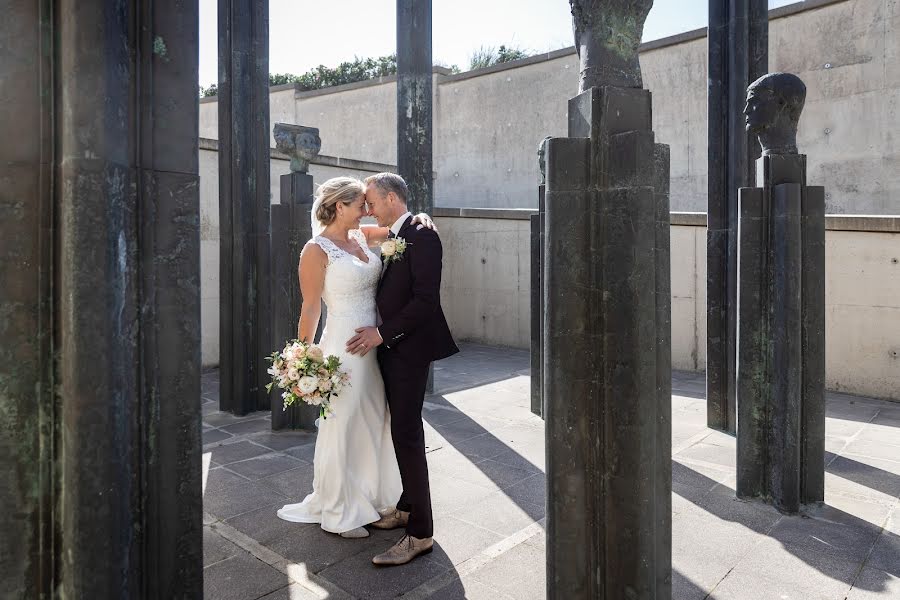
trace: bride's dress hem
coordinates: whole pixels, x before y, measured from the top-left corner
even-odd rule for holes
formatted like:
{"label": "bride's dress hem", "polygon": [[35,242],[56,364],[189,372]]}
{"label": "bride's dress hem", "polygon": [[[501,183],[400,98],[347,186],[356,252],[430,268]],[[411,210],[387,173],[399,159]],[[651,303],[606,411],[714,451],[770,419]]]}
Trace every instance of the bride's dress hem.
{"label": "bride's dress hem", "polygon": [[321,517],[301,515],[301,516],[285,515],[285,509],[293,505],[288,505],[277,511],[277,517],[287,522],[307,524],[319,524],[321,529],[329,533],[338,534],[344,533],[356,529],[364,527],[376,521],[380,518],[380,513],[376,512],[377,513],[375,517],[355,525],[348,526],[343,525],[339,528],[329,527],[322,523]]}

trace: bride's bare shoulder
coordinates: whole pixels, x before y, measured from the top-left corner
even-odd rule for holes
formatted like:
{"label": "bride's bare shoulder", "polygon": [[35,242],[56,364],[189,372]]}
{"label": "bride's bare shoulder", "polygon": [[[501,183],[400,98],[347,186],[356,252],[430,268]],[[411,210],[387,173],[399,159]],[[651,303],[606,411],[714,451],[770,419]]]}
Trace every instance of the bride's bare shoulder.
{"label": "bride's bare shoulder", "polygon": [[301,251],[300,261],[302,265],[306,261],[314,265],[319,264],[327,264],[328,256],[325,250],[319,245],[315,239],[308,240]]}

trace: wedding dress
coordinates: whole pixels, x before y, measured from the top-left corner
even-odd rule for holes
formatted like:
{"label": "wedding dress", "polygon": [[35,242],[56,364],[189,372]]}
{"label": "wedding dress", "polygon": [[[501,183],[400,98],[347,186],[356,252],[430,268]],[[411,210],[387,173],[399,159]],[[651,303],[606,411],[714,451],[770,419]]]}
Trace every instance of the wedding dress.
{"label": "wedding dress", "polygon": [[345,348],[346,341],[356,335],[355,328],[376,325],[375,297],[382,269],[381,261],[368,249],[363,232],[354,229],[349,236],[359,244],[369,261],[364,261],[340,248],[325,237],[316,236],[308,244],[317,244],[328,256],[322,297],[327,307],[327,319],[319,346],[326,355],[337,354],[350,377],[350,382],[332,402],[333,416],[320,420],[315,450],[313,490],[301,503],[285,505],[277,514],[281,519],[294,522],[321,524],[322,529],[334,533],[344,533],[380,519],[379,510],[394,507],[401,494],[402,486],[390,431],[390,420],[382,378],[374,349],[363,356],[347,354]]}

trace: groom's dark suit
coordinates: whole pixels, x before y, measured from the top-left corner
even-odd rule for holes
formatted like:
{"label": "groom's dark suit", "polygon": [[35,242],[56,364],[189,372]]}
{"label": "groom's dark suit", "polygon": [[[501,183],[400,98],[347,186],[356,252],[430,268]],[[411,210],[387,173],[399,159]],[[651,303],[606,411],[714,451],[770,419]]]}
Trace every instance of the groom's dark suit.
{"label": "groom's dark suit", "polygon": [[378,359],[384,381],[391,418],[392,437],[404,489],[396,508],[410,513],[407,533],[418,539],[432,537],[433,527],[422,415],[424,397],[430,363],[458,352],[440,305],[442,250],[440,239],[434,231],[413,226],[409,217],[397,235],[408,243],[405,252],[396,260],[388,264],[379,284],[376,300],[382,322],[378,329],[385,343],[378,347]]}

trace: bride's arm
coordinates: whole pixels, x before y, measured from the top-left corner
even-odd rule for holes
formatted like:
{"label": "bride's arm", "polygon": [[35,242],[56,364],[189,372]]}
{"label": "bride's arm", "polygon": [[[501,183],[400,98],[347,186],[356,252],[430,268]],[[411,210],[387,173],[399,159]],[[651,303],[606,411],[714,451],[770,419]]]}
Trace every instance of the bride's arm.
{"label": "bride's arm", "polygon": [[321,299],[328,259],[326,253],[316,244],[310,243],[305,246],[302,252],[298,268],[298,275],[302,298],[302,304],[297,336],[299,340],[313,343],[321,314]]}
{"label": "bride's arm", "polygon": [[[365,237],[367,245],[371,247],[377,246],[386,240],[390,232],[390,228],[373,225],[362,225],[360,229]],[[435,231],[436,233],[438,230],[436,225],[427,213],[419,213],[413,217],[413,223]]]}
{"label": "bride's arm", "polygon": [[366,243],[369,247],[374,247],[386,240],[391,228],[386,227],[382,227],[375,225],[361,225],[360,229],[365,237]]}

